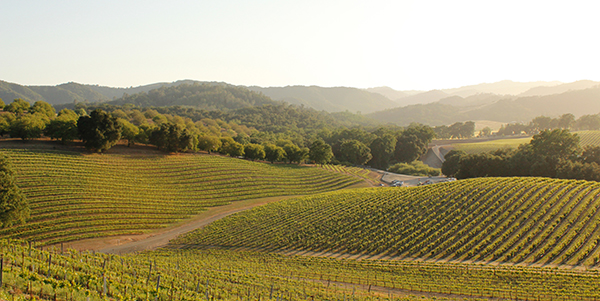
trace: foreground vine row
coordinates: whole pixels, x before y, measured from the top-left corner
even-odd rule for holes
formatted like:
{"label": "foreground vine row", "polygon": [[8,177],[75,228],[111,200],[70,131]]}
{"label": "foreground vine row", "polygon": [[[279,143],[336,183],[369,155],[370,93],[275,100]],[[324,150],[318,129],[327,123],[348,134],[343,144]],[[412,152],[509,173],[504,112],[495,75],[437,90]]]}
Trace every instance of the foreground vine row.
{"label": "foreground vine row", "polygon": [[3,282],[0,288],[0,297],[8,295],[17,300],[29,300],[33,297],[50,300],[148,300],[375,300],[442,300],[469,297],[520,300],[594,300],[600,296],[596,288],[600,276],[597,271],[573,272],[552,268],[532,268],[512,266],[492,266],[469,264],[433,263],[409,261],[363,261],[281,255],[261,252],[215,249],[191,250],[161,250],[125,256],[108,255],[99,253],[67,251],[52,249],[42,251],[34,247],[30,248],[26,242],[0,240],[0,251],[3,255]]}

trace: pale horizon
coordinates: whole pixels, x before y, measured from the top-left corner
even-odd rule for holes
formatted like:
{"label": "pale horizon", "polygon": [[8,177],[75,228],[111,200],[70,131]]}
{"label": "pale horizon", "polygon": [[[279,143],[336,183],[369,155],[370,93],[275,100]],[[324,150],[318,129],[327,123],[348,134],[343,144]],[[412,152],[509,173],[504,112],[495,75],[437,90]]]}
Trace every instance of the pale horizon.
{"label": "pale horizon", "polygon": [[306,1],[301,3],[269,1],[226,1],[215,3],[204,1],[145,2],[123,1],[105,1],[101,3],[56,1],[9,1],[0,4],[6,20],[0,31],[4,47],[0,52],[0,80],[25,85],[56,85],[69,82],[122,88],[188,79],[202,81],[226,82],[235,85],[268,87],[305,86],[368,88],[385,86],[398,90],[437,90],[508,80],[518,82],[557,81],[568,83],[580,80],[600,81],[600,46],[593,37],[596,28],[600,28],[600,20],[595,16],[600,4],[593,1],[574,1],[559,4],[539,1],[376,1],[367,3],[356,1]]}

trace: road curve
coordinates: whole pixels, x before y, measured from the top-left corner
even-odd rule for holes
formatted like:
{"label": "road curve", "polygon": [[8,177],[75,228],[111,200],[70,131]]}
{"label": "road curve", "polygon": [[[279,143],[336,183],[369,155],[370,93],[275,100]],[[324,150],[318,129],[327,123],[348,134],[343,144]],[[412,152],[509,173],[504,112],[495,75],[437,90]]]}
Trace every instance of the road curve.
{"label": "road curve", "polygon": [[155,233],[151,236],[147,237],[142,237],[141,239],[123,244],[118,244],[118,239],[112,239],[113,244],[117,244],[97,249],[98,252],[113,254],[120,254],[151,250],[167,245],[170,240],[175,238],[180,235],[203,227],[215,221],[235,213],[251,209],[258,206],[277,201],[293,197],[295,196],[280,196],[274,197],[250,200],[237,201],[227,205],[210,208],[196,217],[196,218],[184,224],[177,226]]}

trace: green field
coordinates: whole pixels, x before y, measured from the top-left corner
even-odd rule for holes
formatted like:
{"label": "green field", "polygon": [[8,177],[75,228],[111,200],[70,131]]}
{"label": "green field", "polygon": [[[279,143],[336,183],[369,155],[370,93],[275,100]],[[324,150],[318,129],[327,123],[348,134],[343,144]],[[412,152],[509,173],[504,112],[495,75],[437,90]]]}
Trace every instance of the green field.
{"label": "green field", "polygon": [[462,150],[469,154],[485,152],[492,151],[503,148],[511,148],[515,149],[521,144],[527,144],[531,140],[531,136],[526,138],[522,138],[502,139],[473,143],[458,143],[452,144],[453,149]]}
{"label": "green field", "polygon": [[[493,151],[502,148],[511,148],[516,149],[521,144],[527,144],[531,140],[531,136],[526,138],[520,138],[502,139],[473,143],[455,143],[450,145],[455,149],[464,151],[469,154]],[[600,146],[600,131],[578,131],[573,133],[578,135],[580,138],[580,147],[591,146]]]}
{"label": "green field", "polygon": [[317,168],[288,165],[259,163],[225,157],[193,154],[173,155],[84,155],[80,153],[37,150],[5,150],[0,151],[9,157],[16,172],[17,183],[29,200],[32,213],[26,224],[0,230],[0,237],[34,240],[41,244],[51,244],[88,238],[118,235],[147,233],[188,219],[209,207],[226,204],[238,200],[287,195],[303,195],[339,189],[360,182],[359,178]]}
{"label": "green field", "polygon": [[600,258],[600,183],[594,182],[540,178],[477,178],[462,181],[402,189],[392,188],[355,189],[286,200],[253,209],[216,222],[174,242],[182,245],[204,247],[215,246],[277,251],[282,250],[297,250],[389,258],[418,258],[444,260],[548,264],[559,265],[596,266]]}

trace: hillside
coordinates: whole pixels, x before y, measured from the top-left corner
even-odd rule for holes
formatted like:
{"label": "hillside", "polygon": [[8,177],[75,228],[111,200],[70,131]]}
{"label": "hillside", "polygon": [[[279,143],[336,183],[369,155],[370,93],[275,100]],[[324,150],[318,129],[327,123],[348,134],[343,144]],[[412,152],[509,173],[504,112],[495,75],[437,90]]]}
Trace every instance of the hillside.
{"label": "hillside", "polygon": [[385,123],[391,123],[401,126],[405,126],[409,125],[413,122],[434,126],[450,124],[454,123],[454,122],[467,120],[467,117],[458,107],[439,103],[430,103],[428,104],[420,104],[386,110],[367,114],[366,117]]}
{"label": "hillside", "polygon": [[184,83],[176,86],[163,86],[157,89],[151,90],[147,93],[143,92],[131,95],[126,95],[119,99],[109,102],[108,104],[116,105],[133,104],[137,106],[143,107],[154,106],[152,107],[167,106],[188,106],[208,110],[228,110],[254,106],[261,106],[267,104],[277,104],[273,100],[261,94],[249,90],[242,87],[237,87],[229,85],[214,85],[201,83],[188,84]]}
{"label": "hillside", "polygon": [[4,100],[5,103],[9,103],[16,98],[20,98],[32,103],[36,101],[45,101],[53,105],[60,104],[85,101],[94,102],[108,101],[110,98],[90,88],[90,86],[73,83],[69,83],[56,86],[24,86],[17,84],[0,81],[0,98]]}
{"label": "hillside", "polygon": [[582,80],[580,81],[575,81],[575,82],[552,86],[544,86],[532,88],[518,95],[521,96],[543,96],[547,95],[558,94],[566,92],[573,90],[579,90],[588,89],[600,85],[600,82],[596,82],[588,80]]}
{"label": "hillside", "polygon": [[385,122],[389,122],[401,125],[405,125],[415,122],[433,125],[450,124],[456,122],[463,122],[467,120],[488,120],[507,123],[512,122],[525,122],[541,115],[555,117],[567,113],[572,113],[577,117],[588,114],[597,114],[600,110],[600,86],[588,89],[568,91],[564,93],[540,96],[496,98],[490,95],[487,99],[483,94],[480,99],[474,96],[472,104],[481,104],[470,107],[464,107],[470,101],[464,102],[465,98],[461,100],[458,96],[425,105],[411,105],[367,114],[368,117]]}
{"label": "hillside", "polygon": [[212,246],[252,248],[274,250],[292,250],[376,256],[380,258],[398,257],[405,258],[425,258],[441,260],[477,261],[596,266],[600,261],[600,184],[596,182],[516,177],[512,178],[481,178],[410,188],[378,188],[335,192],[293,199],[271,204],[229,217],[178,240],[178,244],[201,247]]}
{"label": "hillside", "polygon": [[412,95],[410,92],[398,91],[391,88],[390,87],[382,86],[383,87],[368,88],[363,90],[373,93],[377,93],[382,95],[386,97],[391,100],[395,100],[404,97],[411,95]]}
{"label": "hillside", "polygon": [[341,87],[333,87],[329,88],[314,86],[299,86],[271,87],[265,88],[252,86],[248,89],[259,92],[275,100],[282,101],[297,105],[302,105],[313,108],[317,110],[324,110],[328,112],[332,112],[349,111],[353,113],[360,112],[365,114],[397,106],[394,102],[382,95],[377,93],[373,93],[355,88]]}
{"label": "hillside", "polygon": [[421,93],[404,97],[403,98],[395,99],[395,102],[398,104],[395,106],[403,106],[419,104],[427,104],[439,101],[439,100],[447,97],[451,95],[439,90],[432,90],[425,92]]}
{"label": "hillside", "polygon": [[17,150],[5,149],[0,152],[9,157],[16,172],[17,183],[30,202],[32,213],[26,224],[0,230],[0,238],[21,238],[47,244],[96,237],[146,233],[188,219],[209,207],[226,204],[234,201],[272,196],[309,194],[342,188],[361,181],[356,177],[343,175],[317,168],[266,164],[225,157],[193,154],[181,155],[84,155],[80,153],[37,150]]}
{"label": "hillside", "polygon": [[501,95],[517,95],[533,88],[540,87],[550,87],[562,84],[560,81],[547,81],[525,82],[516,82],[509,80],[504,80],[499,82],[489,83],[484,83],[460,87],[459,88],[443,89],[442,91],[448,94],[457,95],[464,97],[480,93],[491,93]]}

